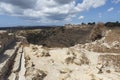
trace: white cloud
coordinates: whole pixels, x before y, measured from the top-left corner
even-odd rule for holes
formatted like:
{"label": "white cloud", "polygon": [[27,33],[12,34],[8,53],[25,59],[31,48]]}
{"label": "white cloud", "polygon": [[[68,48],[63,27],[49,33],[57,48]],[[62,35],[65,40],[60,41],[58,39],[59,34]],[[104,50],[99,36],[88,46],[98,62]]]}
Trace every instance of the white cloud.
{"label": "white cloud", "polygon": [[78,19],[82,20],[82,19],[86,18],[83,16],[79,16]]}
{"label": "white cloud", "polygon": [[91,8],[96,8],[102,6],[106,3],[106,0],[83,0],[83,2],[78,4],[75,8],[77,11],[82,11],[87,10]]}
{"label": "white cloud", "polygon": [[106,11],[110,12],[114,10],[114,8],[112,7],[110,8]]}
{"label": "white cloud", "polygon": [[102,6],[106,3],[106,0],[83,0],[83,2],[81,3],[76,3],[76,0],[0,0],[0,13],[11,15],[14,16],[12,15],[18,16],[26,20],[28,19],[29,20],[34,20],[38,22],[59,22],[63,21],[63,22],[67,21],[71,21],[72,17],[73,17],[78,13],[85,10],[89,10],[91,8],[96,8]]}

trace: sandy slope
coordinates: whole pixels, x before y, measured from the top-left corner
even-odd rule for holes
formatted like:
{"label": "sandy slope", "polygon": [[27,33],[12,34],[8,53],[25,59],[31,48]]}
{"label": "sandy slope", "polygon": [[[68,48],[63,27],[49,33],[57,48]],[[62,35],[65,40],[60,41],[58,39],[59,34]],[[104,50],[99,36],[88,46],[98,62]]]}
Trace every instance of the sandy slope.
{"label": "sandy slope", "polygon": [[25,59],[25,69],[26,67],[25,78],[27,80],[120,80],[120,35],[118,34],[120,31],[115,29],[116,30],[108,30],[105,35],[101,40],[97,40],[93,42],[84,44],[78,44],[72,47],[62,48],[50,48],[44,47],[40,45],[34,45],[30,44],[28,47],[24,47]]}
{"label": "sandy slope", "polygon": [[[80,45],[68,48],[45,48],[41,46],[33,45],[28,46],[30,47],[25,47],[26,66],[27,71],[26,72],[26,80],[32,80],[33,77],[33,80],[116,80],[120,80],[120,72],[117,72],[116,69],[120,69],[120,68],[120,66],[118,66],[114,65],[114,62],[112,63],[111,64],[109,60],[108,63],[109,63],[108,65],[106,60],[102,61],[101,58],[102,55],[106,56],[111,55],[115,55],[115,53],[111,54],[112,53],[100,53],[86,50],[85,48],[80,48]],[[39,76],[36,76],[36,79],[35,79],[35,75],[38,75],[39,73]],[[120,56],[120,54],[117,54],[117,56]],[[36,72],[39,70],[40,70],[40,72]],[[44,77],[43,74],[46,74]],[[119,57],[118,61],[120,59]],[[119,67],[119,68],[115,68],[118,67]],[[37,78],[39,78],[40,76],[40,79]]]}

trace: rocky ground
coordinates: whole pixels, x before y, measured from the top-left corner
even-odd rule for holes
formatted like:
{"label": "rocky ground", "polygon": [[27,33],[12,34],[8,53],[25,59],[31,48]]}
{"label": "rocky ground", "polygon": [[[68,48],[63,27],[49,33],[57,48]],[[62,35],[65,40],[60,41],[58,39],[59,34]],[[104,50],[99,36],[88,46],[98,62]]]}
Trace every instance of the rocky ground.
{"label": "rocky ground", "polygon": [[[0,64],[0,80],[120,80],[120,28],[116,29],[116,28],[113,29],[106,29],[104,37],[101,38],[101,39],[93,41],[94,42],[88,42],[84,44],[75,44],[74,46],[68,47],[47,47],[42,45],[30,44],[26,44],[22,42],[16,42],[16,44],[13,48],[5,50],[2,57],[2,55],[0,55],[1,59]],[[21,40],[24,41],[24,40],[25,39]]]}
{"label": "rocky ground", "polygon": [[[118,34],[120,31],[120,30],[112,29],[114,30],[107,30],[105,35],[102,39],[94,41],[94,42],[83,44],[78,44],[72,47],[64,48],[49,48],[41,46],[36,45],[32,45],[32,44],[27,47],[24,48],[25,56],[25,62],[26,72],[25,74],[26,80],[120,80],[120,35]],[[114,38],[114,35],[116,35],[116,38]]]}

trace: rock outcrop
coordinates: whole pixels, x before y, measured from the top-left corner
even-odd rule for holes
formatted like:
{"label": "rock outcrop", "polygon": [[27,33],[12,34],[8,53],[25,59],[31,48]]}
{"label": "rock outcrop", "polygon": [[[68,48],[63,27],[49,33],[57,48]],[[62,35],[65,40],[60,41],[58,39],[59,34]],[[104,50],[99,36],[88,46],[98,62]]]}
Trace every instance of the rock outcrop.
{"label": "rock outcrop", "polygon": [[[65,37],[67,36],[67,39],[66,38],[62,41],[66,40],[65,44],[73,44],[69,40],[71,39],[75,44],[76,36],[73,36],[74,33],[76,34],[81,33],[79,34],[84,34],[84,32],[87,31],[86,28],[81,28],[83,32],[79,32],[79,28],[75,28],[74,30],[69,29],[65,31],[63,28],[57,28],[57,30],[54,28],[52,33],[48,30],[49,35],[47,34],[41,37],[42,39],[45,37],[45,45],[40,45],[42,44],[37,45],[33,44],[29,44],[27,42],[25,38],[18,36],[20,37],[16,37],[19,38],[20,43],[18,43],[12,47],[12,45],[8,48],[5,49],[4,53],[0,54],[0,80],[8,80],[6,79],[13,80],[120,80],[120,29],[110,29],[106,28],[106,30],[103,36],[98,40],[96,37],[100,33],[100,35],[102,34],[102,30],[100,28],[100,32],[98,30],[98,34],[96,28],[94,28],[96,32],[95,36],[94,35],[95,31],[91,34],[93,37],[93,41],[91,42],[88,41],[86,44],[86,42],[81,44],[72,45],[65,47],[58,46],[54,47],[49,47],[45,46],[48,42],[50,46],[55,46],[57,42],[56,40],[61,39],[57,36],[61,35]],[[80,35],[85,37],[83,39],[89,38],[88,33],[85,33],[85,35]],[[69,37],[67,32],[72,32],[70,31],[74,32],[70,34],[73,37]],[[14,37],[13,39],[11,39],[10,43],[8,41],[7,45],[8,45],[14,41]],[[47,30],[44,30],[42,34],[46,33]],[[54,41],[56,37],[55,44],[51,45]],[[58,34],[55,32],[59,30],[61,30]],[[61,41],[60,42],[59,40],[57,45],[59,45]],[[34,36],[32,36],[32,40],[34,40]],[[38,36],[38,34],[36,38],[39,40]],[[89,34],[90,32],[92,30],[89,30]],[[51,36],[50,34],[51,34],[55,34]],[[67,33],[65,36],[62,34],[66,34]],[[46,37],[47,35],[48,37],[47,39]],[[50,42],[48,41],[50,38]],[[52,43],[50,43],[52,39]],[[28,45],[24,45],[27,43]],[[5,35],[9,36],[8,34]],[[8,37],[4,38],[7,39],[7,38]],[[79,39],[83,40],[80,38],[79,38]],[[3,42],[5,45],[4,41]]]}
{"label": "rock outcrop", "polygon": [[6,31],[0,31],[0,54],[5,51],[6,48],[7,50],[8,46],[12,45],[15,41],[16,41],[14,33],[9,33]]}
{"label": "rock outcrop", "polygon": [[[30,71],[42,70],[46,75],[42,80],[84,80],[110,80],[108,79],[119,80],[120,78],[120,56],[120,49],[119,45],[120,41],[120,34],[118,34],[120,31],[118,30],[111,30],[107,29],[103,37],[99,40],[95,40],[95,41],[83,44],[78,44],[74,46],[65,48],[49,48],[42,46],[30,44],[30,46],[29,47],[25,47],[26,61],[26,80],[32,80],[32,75],[36,75]],[[116,35],[116,38],[114,38],[113,34]],[[46,54],[50,56],[45,56]],[[36,77],[38,75],[37,73]],[[30,75],[31,77],[29,77]]]}

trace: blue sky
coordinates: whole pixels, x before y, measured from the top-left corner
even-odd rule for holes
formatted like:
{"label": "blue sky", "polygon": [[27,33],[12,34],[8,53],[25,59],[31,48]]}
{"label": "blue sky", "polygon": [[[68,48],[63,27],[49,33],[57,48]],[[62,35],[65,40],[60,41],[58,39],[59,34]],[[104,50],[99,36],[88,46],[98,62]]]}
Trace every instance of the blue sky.
{"label": "blue sky", "polygon": [[19,25],[26,26],[43,25],[63,25],[67,23],[78,24],[82,23],[82,22],[86,23],[91,22],[105,22],[112,21],[110,22],[120,21],[120,0],[1,0],[0,3],[0,27],[9,26],[21,26]]}

